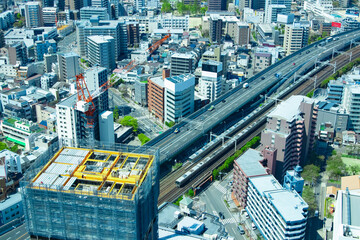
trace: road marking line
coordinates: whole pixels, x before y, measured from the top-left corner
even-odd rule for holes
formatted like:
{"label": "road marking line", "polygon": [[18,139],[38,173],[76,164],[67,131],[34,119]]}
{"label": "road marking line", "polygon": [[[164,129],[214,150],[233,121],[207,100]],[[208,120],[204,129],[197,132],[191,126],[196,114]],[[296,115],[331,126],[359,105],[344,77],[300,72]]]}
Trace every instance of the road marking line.
{"label": "road marking line", "polygon": [[18,240],[28,234],[27,232],[21,236],[15,240]]}
{"label": "road marking line", "polygon": [[16,235],[20,233],[20,231],[19,231],[15,233],[17,234]]}

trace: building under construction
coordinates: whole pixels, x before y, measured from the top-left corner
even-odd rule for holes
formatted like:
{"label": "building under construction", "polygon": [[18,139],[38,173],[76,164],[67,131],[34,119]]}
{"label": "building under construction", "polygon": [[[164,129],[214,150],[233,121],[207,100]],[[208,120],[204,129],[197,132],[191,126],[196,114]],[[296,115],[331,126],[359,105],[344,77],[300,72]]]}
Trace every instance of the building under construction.
{"label": "building under construction", "polygon": [[157,201],[159,193],[159,179],[158,150],[143,147],[121,146],[112,146],[117,151],[63,147],[41,168],[41,162],[37,164],[37,171],[35,167],[29,171],[22,182],[25,216],[29,233],[34,238],[45,239],[158,239]]}

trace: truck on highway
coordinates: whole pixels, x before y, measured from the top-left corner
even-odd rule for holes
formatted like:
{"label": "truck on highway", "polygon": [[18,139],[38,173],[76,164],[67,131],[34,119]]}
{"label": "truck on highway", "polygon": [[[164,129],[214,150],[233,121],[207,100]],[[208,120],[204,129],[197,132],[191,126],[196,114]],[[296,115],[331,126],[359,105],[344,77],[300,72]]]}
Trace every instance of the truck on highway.
{"label": "truck on highway", "polygon": [[209,109],[207,110],[209,111],[213,111],[214,109],[214,105],[211,105]]}
{"label": "truck on highway", "polygon": [[244,83],[243,86],[243,88],[248,88],[249,86],[249,84],[248,83]]}

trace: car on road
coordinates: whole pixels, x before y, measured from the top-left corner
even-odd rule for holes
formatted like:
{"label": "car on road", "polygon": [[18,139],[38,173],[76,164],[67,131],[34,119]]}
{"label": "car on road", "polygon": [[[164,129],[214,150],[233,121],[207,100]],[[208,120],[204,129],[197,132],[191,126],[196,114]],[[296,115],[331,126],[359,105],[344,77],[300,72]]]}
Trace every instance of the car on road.
{"label": "car on road", "polygon": [[261,77],[261,80],[264,80],[265,78],[266,77]]}
{"label": "car on road", "polygon": [[177,127],[174,131],[175,134],[179,133],[180,131],[179,127],[178,129]]}
{"label": "car on road", "polygon": [[238,228],[241,235],[245,234],[245,232],[242,226],[240,225],[239,224]]}
{"label": "car on road", "polygon": [[315,218],[316,217],[319,217],[319,211],[317,209],[314,213]]}
{"label": "car on road", "polygon": [[225,217],[222,212],[219,212],[219,216],[221,219],[225,219]]}
{"label": "car on road", "polygon": [[214,109],[214,105],[211,105],[209,109],[207,110],[209,111],[213,111]]}
{"label": "car on road", "polygon": [[248,213],[246,211],[245,213],[245,218],[248,219],[250,218]]}
{"label": "car on road", "polygon": [[295,63],[294,61],[293,65],[297,64]]}
{"label": "car on road", "polygon": [[226,99],[225,99],[221,101],[224,103],[226,103]]}

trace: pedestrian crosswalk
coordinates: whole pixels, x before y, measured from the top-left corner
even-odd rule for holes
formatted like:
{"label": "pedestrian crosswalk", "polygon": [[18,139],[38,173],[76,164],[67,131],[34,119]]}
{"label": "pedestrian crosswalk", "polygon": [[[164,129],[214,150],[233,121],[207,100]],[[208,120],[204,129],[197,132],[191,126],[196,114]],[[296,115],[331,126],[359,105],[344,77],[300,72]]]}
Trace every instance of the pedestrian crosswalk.
{"label": "pedestrian crosswalk", "polygon": [[214,183],[214,187],[219,191],[224,194],[226,194],[227,190],[225,187],[220,184],[221,183],[217,181]]}
{"label": "pedestrian crosswalk", "polygon": [[217,213],[214,209],[213,211],[213,215],[217,216],[219,217],[219,221],[224,225],[234,223],[236,223],[236,221],[234,217],[233,217],[226,219],[221,219],[219,216],[218,211]]}

